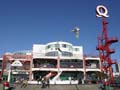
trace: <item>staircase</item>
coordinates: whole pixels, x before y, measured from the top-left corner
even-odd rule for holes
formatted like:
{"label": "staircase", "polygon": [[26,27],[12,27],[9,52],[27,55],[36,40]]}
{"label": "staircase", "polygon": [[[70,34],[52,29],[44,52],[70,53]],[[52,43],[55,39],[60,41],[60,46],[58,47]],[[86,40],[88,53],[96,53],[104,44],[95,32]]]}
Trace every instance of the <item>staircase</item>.
{"label": "staircase", "polygon": [[59,71],[56,76],[51,80],[54,81],[58,79],[62,72],[63,71]]}

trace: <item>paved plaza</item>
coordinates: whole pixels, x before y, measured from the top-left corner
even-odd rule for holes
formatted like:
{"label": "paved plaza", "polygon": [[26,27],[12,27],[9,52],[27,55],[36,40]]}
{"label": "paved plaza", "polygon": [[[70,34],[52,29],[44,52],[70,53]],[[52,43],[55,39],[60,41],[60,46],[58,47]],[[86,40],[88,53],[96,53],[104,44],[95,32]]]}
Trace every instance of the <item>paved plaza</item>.
{"label": "paved plaza", "polygon": [[[22,87],[22,89],[20,84],[16,84],[15,86],[16,86],[15,90],[100,90],[99,85],[93,84],[95,85],[50,85],[49,89],[48,87],[44,88],[41,88],[41,85],[27,85],[26,87]],[[120,90],[120,88],[114,88],[116,89],[110,88],[110,90]],[[3,87],[1,83],[0,86],[0,90],[3,90]]]}

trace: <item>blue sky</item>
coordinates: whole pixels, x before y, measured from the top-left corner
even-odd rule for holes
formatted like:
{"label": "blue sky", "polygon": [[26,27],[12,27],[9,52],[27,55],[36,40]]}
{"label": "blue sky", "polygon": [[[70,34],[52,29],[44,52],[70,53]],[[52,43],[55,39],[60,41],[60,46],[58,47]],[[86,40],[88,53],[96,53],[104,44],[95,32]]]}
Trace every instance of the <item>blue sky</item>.
{"label": "blue sky", "polygon": [[[118,0],[113,0],[115,1],[109,0],[1,0],[0,3],[0,54],[2,54],[5,52],[13,52],[23,50],[31,50],[33,44],[44,44],[48,43],[52,41],[59,41],[57,40],[66,41],[71,43],[74,45],[80,45],[84,47],[84,54],[93,55],[97,55],[99,51],[96,51],[97,41],[97,37],[100,32],[101,32],[102,28],[101,22],[101,18],[96,18],[96,14],[95,10],[96,6],[101,4],[107,7],[109,11],[108,14],[111,16],[105,20],[109,21],[108,28],[109,35],[110,37],[114,36],[118,37],[119,40],[120,38],[119,30],[120,28],[120,14],[119,10],[120,6],[120,1]],[[111,47],[115,49],[116,49],[116,53],[112,55],[112,58],[117,60],[120,61],[120,52],[119,47],[120,49],[120,44],[119,42],[117,43],[112,45]],[[80,28],[80,34],[79,39],[76,39],[73,32],[70,31],[76,26]]]}

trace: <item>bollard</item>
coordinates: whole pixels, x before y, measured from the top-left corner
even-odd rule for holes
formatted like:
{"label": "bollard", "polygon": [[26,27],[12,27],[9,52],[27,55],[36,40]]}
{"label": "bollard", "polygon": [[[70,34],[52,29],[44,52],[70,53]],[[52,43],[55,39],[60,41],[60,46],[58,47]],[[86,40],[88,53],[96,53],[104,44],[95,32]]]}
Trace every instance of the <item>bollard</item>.
{"label": "bollard", "polygon": [[7,81],[3,83],[3,90],[9,90],[9,81],[8,83]]}

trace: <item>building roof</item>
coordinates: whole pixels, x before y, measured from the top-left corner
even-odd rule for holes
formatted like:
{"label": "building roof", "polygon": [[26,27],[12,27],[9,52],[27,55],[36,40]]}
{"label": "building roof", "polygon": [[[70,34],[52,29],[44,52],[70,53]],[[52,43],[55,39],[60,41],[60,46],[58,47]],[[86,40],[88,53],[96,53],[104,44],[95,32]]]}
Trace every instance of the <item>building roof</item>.
{"label": "building roof", "polygon": [[28,53],[32,53],[32,50],[24,50],[20,51],[17,51],[12,54],[19,54],[26,55]]}

